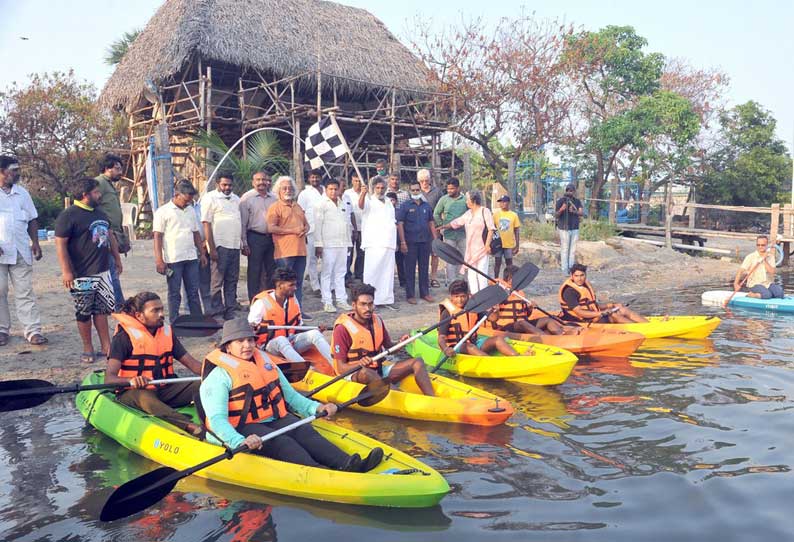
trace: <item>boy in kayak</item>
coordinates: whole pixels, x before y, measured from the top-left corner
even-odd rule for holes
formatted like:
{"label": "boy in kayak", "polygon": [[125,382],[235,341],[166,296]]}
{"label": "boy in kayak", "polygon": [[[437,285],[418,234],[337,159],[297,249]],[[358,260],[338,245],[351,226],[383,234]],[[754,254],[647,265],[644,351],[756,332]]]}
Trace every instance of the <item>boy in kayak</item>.
{"label": "boy in kayak", "polygon": [[619,303],[605,303],[597,301],[595,291],[587,280],[586,275],[587,267],[582,264],[576,263],[570,267],[570,276],[561,286],[559,290],[559,300],[562,311],[562,320],[577,322],[618,323],[648,322],[647,319]]}
{"label": "boy in kayak", "polygon": [[[488,319],[482,326],[511,333],[526,334],[544,334],[559,335],[568,333],[573,334],[577,333],[580,328],[572,326],[563,326],[552,318],[547,316],[537,308],[534,302],[525,300],[523,296],[511,293],[507,300],[498,306],[496,310],[496,319]],[[509,266],[504,269],[503,279],[496,279],[497,283],[508,291],[512,290],[512,275],[518,268],[514,266]]]}
{"label": "boy in kayak", "polygon": [[144,291],[126,301],[121,313],[112,315],[118,322],[117,330],[111,342],[104,382],[131,386],[131,389],[119,393],[117,401],[168,421],[194,435],[201,434],[201,427],[191,422],[191,417],[178,412],[173,408],[189,405],[198,389],[199,382],[176,383],[156,387],[148,384],[150,380],[172,378],[176,376],[173,369],[173,358],[177,360],[195,374],[200,375],[200,363],[189,354],[172,331],[171,327],[164,323],[164,308],[160,298],[156,293]]}
{"label": "boy in kayak", "polygon": [[[293,270],[285,268],[277,268],[273,275],[274,289],[261,292],[255,296],[249,310],[248,321],[250,325],[263,331],[257,338],[257,346],[271,354],[282,357],[293,363],[302,363],[306,360],[300,354],[314,347],[330,365],[331,359],[330,346],[323,336],[324,327],[320,325],[319,329],[300,332],[293,330],[267,330],[266,325],[295,326],[304,326],[300,305],[295,295],[297,287],[297,275]],[[328,372],[328,368],[316,368],[324,372]]]}
{"label": "boy in kayak", "polygon": [[784,294],[783,288],[778,284],[774,283],[774,278],[776,271],[774,250],[768,250],[769,241],[767,236],[759,235],[756,241],[757,250],[746,256],[736,274],[734,282],[734,291],[740,291],[744,282],[749,289],[748,297],[764,299],[783,298]]}
{"label": "boy in kayak", "polygon": [[265,442],[258,438],[299,421],[297,416],[289,412],[288,408],[306,417],[323,412],[330,418],[338,409],[334,403],[322,404],[304,397],[293,388],[269,356],[256,348],[257,337],[246,320],[240,318],[224,322],[220,347],[207,355],[201,370],[202,378],[200,394],[209,439],[220,440],[233,449],[243,444],[255,453],[279,460],[308,466],[355,472],[368,472],[377,466],[383,458],[383,449],[374,447],[363,461],[358,454],[348,455],[321,435],[308,423]]}
{"label": "boy in kayak", "polygon": [[[451,320],[440,325],[438,329],[438,344],[446,357],[454,357],[456,353],[454,348],[477,323],[484,316],[467,312],[456,317]],[[515,356],[519,353],[500,336],[478,338],[476,331],[459,347],[458,351],[463,354],[484,356],[495,351],[504,356]],[[439,305],[439,320],[443,320],[462,311],[470,297],[468,284],[466,280],[459,279],[452,282],[449,287],[449,297]],[[488,319],[494,324],[498,321],[498,310],[490,314]]]}
{"label": "boy in kayak", "polygon": [[413,374],[418,386],[424,395],[431,396],[435,395],[425,364],[421,359],[415,358],[386,364],[382,360],[372,361],[372,357],[393,345],[383,320],[374,311],[374,302],[375,288],[367,284],[359,284],[352,289],[352,312],[340,315],[335,322],[331,344],[334,370],[337,375],[344,373],[356,367],[362,368],[347,377],[352,381],[365,384],[384,378],[392,385]]}

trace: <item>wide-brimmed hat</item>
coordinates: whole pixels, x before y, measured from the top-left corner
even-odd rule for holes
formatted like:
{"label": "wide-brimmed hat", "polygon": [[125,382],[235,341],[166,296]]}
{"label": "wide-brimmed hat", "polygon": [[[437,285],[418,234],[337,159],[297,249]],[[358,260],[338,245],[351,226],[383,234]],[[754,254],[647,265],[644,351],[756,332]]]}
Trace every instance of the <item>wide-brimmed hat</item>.
{"label": "wide-brimmed hat", "polygon": [[222,346],[232,341],[249,337],[255,337],[256,335],[251,326],[245,318],[237,318],[224,322],[220,344]]}

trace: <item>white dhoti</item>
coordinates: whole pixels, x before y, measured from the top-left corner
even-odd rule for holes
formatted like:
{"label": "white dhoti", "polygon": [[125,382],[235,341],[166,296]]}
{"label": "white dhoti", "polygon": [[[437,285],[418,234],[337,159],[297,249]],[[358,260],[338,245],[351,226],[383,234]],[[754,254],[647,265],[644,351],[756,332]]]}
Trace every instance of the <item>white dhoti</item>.
{"label": "white dhoti", "polygon": [[373,247],[367,247],[365,251],[363,278],[363,282],[372,286],[375,288],[374,301],[376,305],[389,305],[394,303],[394,282],[395,260],[395,250],[391,248]]}

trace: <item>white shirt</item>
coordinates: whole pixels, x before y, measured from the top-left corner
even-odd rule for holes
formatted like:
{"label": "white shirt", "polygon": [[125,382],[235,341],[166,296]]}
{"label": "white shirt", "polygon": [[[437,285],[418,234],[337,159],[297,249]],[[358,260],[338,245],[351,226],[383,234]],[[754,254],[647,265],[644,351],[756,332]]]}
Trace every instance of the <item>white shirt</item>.
{"label": "white shirt", "polygon": [[[765,265],[759,263],[763,258],[756,250],[746,256],[740,268],[749,273],[754,268],[753,272],[747,276],[746,285],[749,289],[756,285],[762,285],[768,288],[773,282],[774,275],[770,276],[767,272]],[[765,257],[772,268],[775,268],[775,254],[772,252]]]}
{"label": "white shirt", "polygon": [[192,260],[196,260],[198,256],[194,240],[194,232],[199,232],[199,226],[196,216],[196,212],[193,205],[188,205],[182,210],[171,200],[166,204],[159,207],[155,212],[153,218],[153,231],[163,234],[163,260],[167,263],[174,263]]}
{"label": "white shirt", "polygon": [[[267,311],[268,306],[264,299],[258,299],[252,303],[249,310],[249,314],[247,318],[249,324],[253,326],[257,326],[261,323],[263,318]],[[271,292],[267,295],[272,299],[272,304],[277,304],[275,292]],[[294,301],[298,304],[298,310],[300,310],[300,305],[296,298],[293,297]],[[301,317],[301,321],[296,325],[303,325],[303,321]]]}
{"label": "white shirt", "polygon": [[216,247],[220,246],[229,249],[241,249],[241,229],[240,198],[232,193],[229,197],[217,190],[213,190],[205,195],[201,201],[201,221],[211,223],[214,242]]}
{"label": "white shirt", "polygon": [[394,208],[391,202],[387,197],[384,202],[369,194],[365,199],[364,209],[362,211],[362,221],[361,248],[364,249],[371,247],[376,248],[388,248],[394,250],[397,248],[396,241],[397,233]]}
{"label": "white shirt", "polygon": [[32,266],[32,252],[30,244],[30,238],[27,230],[29,222],[38,217],[37,211],[27,190],[15,183],[8,194],[0,188],[0,247],[4,253],[0,257],[0,264],[13,265],[17,263],[17,252],[26,263]]}
{"label": "white shirt", "polygon": [[348,205],[339,198],[335,204],[327,195],[323,195],[322,199],[314,205],[314,221],[315,225],[314,242],[314,247],[339,248],[346,248],[352,246],[351,237],[351,211]]}
{"label": "white shirt", "polygon": [[323,193],[310,185],[307,185],[301,192],[298,197],[297,202],[304,211],[309,226],[309,230],[308,234],[314,234],[314,215],[313,208],[315,204],[322,200],[323,196]]}
{"label": "white shirt", "polygon": [[355,192],[354,188],[351,188],[344,191],[343,198],[350,207],[355,218],[356,223],[354,231],[360,231],[362,227],[362,211],[358,205],[360,193]]}

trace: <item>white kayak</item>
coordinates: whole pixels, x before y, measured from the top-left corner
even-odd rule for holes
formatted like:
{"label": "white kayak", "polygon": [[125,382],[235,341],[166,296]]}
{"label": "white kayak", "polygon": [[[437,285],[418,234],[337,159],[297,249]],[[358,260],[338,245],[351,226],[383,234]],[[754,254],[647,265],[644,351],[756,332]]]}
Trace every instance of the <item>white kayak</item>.
{"label": "white kayak", "polygon": [[733,291],[729,290],[719,290],[715,291],[707,291],[702,294],[701,299],[703,305],[717,306],[724,306],[725,302],[730,298],[729,306],[768,311],[794,313],[794,297],[790,296],[786,296],[783,298],[759,299],[761,298],[748,297],[747,292],[738,292],[731,298]]}

